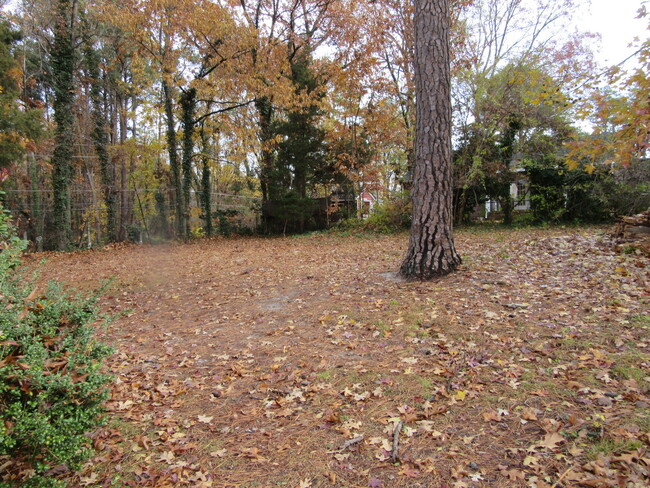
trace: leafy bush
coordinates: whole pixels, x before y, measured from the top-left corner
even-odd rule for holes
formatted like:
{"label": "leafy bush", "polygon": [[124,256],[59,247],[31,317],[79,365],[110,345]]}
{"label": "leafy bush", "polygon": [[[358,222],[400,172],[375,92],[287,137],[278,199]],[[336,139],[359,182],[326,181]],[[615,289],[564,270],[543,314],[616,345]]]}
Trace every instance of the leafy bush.
{"label": "leafy bush", "polygon": [[396,196],[374,207],[368,218],[364,220],[357,218],[348,218],[337,223],[331,228],[335,232],[365,232],[386,234],[398,232],[406,230],[410,227],[412,214],[412,205],[409,193],[403,193]]}
{"label": "leafy bush", "polygon": [[524,167],[530,180],[531,223],[583,222],[588,223],[605,222],[618,215],[627,215],[640,212],[650,206],[650,186],[646,183],[650,170],[647,163],[639,162],[626,167],[618,168],[614,171],[604,167],[599,167],[588,173],[583,166],[571,171],[563,165],[553,161],[539,161],[525,160]]}
{"label": "leafy bush", "polygon": [[389,233],[398,232],[409,228],[411,223],[412,211],[412,204],[409,194],[401,194],[375,207],[369,217],[365,220],[364,227],[367,230],[382,233]]}
{"label": "leafy bush", "polygon": [[48,478],[48,472],[55,466],[63,465],[75,470],[90,454],[89,439],[83,434],[99,424],[102,405],[108,396],[107,385],[110,378],[101,372],[102,361],[111,351],[93,339],[93,328],[89,325],[98,319],[97,295],[82,299],[72,299],[63,293],[59,287],[51,286],[45,296],[40,297],[25,284],[16,270],[25,243],[15,237],[7,215],[0,205],[0,234],[2,250],[0,254],[0,465],[8,458],[13,461],[4,477],[3,486],[56,486],[56,481]]}
{"label": "leafy bush", "polygon": [[237,211],[230,209],[228,210],[217,210],[215,213],[215,217],[217,218],[218,224],[217,226],[218,232],[221,236],[228,237],[232,234],[235,229],[235,227],[231,221],[237,216]]}

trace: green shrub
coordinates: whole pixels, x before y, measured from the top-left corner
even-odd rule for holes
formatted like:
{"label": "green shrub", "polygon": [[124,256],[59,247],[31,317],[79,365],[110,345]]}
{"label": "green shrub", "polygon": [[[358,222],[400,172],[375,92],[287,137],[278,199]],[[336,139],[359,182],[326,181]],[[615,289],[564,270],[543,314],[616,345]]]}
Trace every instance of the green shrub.
{"label": "green shrub", "polygon": [[238,211],[230,209],[228,210],[218,210],[213,213],[217,219],[218,224],[217,227],[219,235],[226,237],[230,237],[233,232],[235,227],[232,222],[233,219],[236,218]]}
{"label": "green shrub", "polygon": [[412,211],[412,204],[409,194],[401,194],[376,206],[370,215],[364,222],[364,228],[369,231],[381,233],[392,233],[401,231],[409,228],[411,223]]}
{"label": "green shrub", "polygon": [[52,286],[41,298],[25,284],[16,270],[24,243],[15,237],[7,216],[0,206],[0,237],[3,250],[0,254],[0,462],[8,456],[13,462],[0,485],[9,486],[56,486],[56,481],[48,478],[48,471],[55,466],[64,465],[74,470],[90,455],[90,439],[83,434],[99,424],[102,405],[108,395],[107,384],[111,378],[101,372],[102,360],[110,353],[109,348],[94,341],[92,323],[98,319],[97,295],[82,299],[72,299],[61,291],[60,287]]}
{"label": "green shrub", "polygon": [[646,178],[650,170],[646,169],[647,164],[636,163],[626,168],[617,168],[614,172],[606,167],[600,166],[590,173],[583,166],[570,170],[555,160],[543,161],[524,160],[523,164],[530,181],[531,224],[567,222],[598,223],[610,220],[617,215],[627,215],[642,211],[650,205],[650,193]]}

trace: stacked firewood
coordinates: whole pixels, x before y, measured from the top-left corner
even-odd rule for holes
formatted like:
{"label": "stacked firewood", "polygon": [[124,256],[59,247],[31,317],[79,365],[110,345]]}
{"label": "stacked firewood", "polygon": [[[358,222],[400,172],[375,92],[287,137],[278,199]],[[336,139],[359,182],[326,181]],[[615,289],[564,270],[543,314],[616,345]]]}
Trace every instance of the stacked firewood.
{"label": "stacked firewood", "polygon": [[617,239],[617,248],[620,250],[635,248],[650,255],[650,209],[637,215],[621,217],[615,227],[614,235]]}

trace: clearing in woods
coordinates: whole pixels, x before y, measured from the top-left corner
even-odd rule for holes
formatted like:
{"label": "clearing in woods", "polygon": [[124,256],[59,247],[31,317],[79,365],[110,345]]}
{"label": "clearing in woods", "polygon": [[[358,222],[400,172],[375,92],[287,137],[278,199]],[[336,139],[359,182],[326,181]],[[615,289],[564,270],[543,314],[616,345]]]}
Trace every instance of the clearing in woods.
{"label": "clearing in woods", "polygon": [[128,246],[70,254],[51,254],[42,269],[43,281],[54,279],[83,290],[97,288],[102,278],[115,278],[101,302],[107,312],[125,314],[100,334],[117,350],[107,363],[114,376],[107,426],[92,434],[98,455],[80,474],[66,478],[68,486],[227,487],[505,487],[648,486],[650,430],[650,338],[648,257],[614,252],[607,236],[599,229],[458,231],[456,244],[465,262],[459,271],[436,283],[404,283],[389,279],[405,253],[406,237],[314,236],[280,239],[243,238],[164,246]]}

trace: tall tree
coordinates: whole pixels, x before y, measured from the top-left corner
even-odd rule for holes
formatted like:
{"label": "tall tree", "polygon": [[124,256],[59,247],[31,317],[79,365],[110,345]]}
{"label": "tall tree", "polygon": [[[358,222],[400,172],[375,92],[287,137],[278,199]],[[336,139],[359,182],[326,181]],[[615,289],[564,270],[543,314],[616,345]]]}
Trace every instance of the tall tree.
{"label": "tall tree", "polygon": [[192,172],[192,163],[194,152],[194,144],[193,140],[194,134],[194,116],[196,108],[196,90],[193,88],[188,88],[182,95],[180,99],[180,104],[182,108],[183,139],[182,148],[182,191],[182,204],[184,225],[183,234],[183,238],[189,238],[190,232],[190,215]]}
{"label": "tall tree", "polygon": [[99,163],[102,187],[102,191],[107,212],[106,241],[115,242],[118,236],[117,227],[118,197],[115,178],[115,168],[108,151],[109,138],[101,87],[100,72],[100,60],[89,31],[90,27],[87,20],[84,24],[83,38],[85,63],[90,85],[90,96],[92,107],[91,112],[92,126],[91,137]]}
{"label": "tall tree", "polygon": [[53,77],[54,99],[55,143],[51,161],[53,168],[52,178],[54,195],[54,207],[53,218],[56,231],[55,245],[57,249],[64,250],[69,246],[71,237],[71,212],[70,185],[73,174],[72,155],[73,157],[74,92],[75,50],[73,32],[76,2],[69,0],[58,0],[57,7],[56,27],[54,33],[54,43],[51,53],[51,62]]}
{"label": "tall tree", "polygon": [[399,273],[407,279],[427,280],[451,273],[462,261],[456,251],[453,238],[452,195],[451,136],[450,63],[449,32],[450,23],[449,0],[415,0],[415,59],[416,103],[415,164],[412,193],[413,205],[413,217],[408,251]]}

